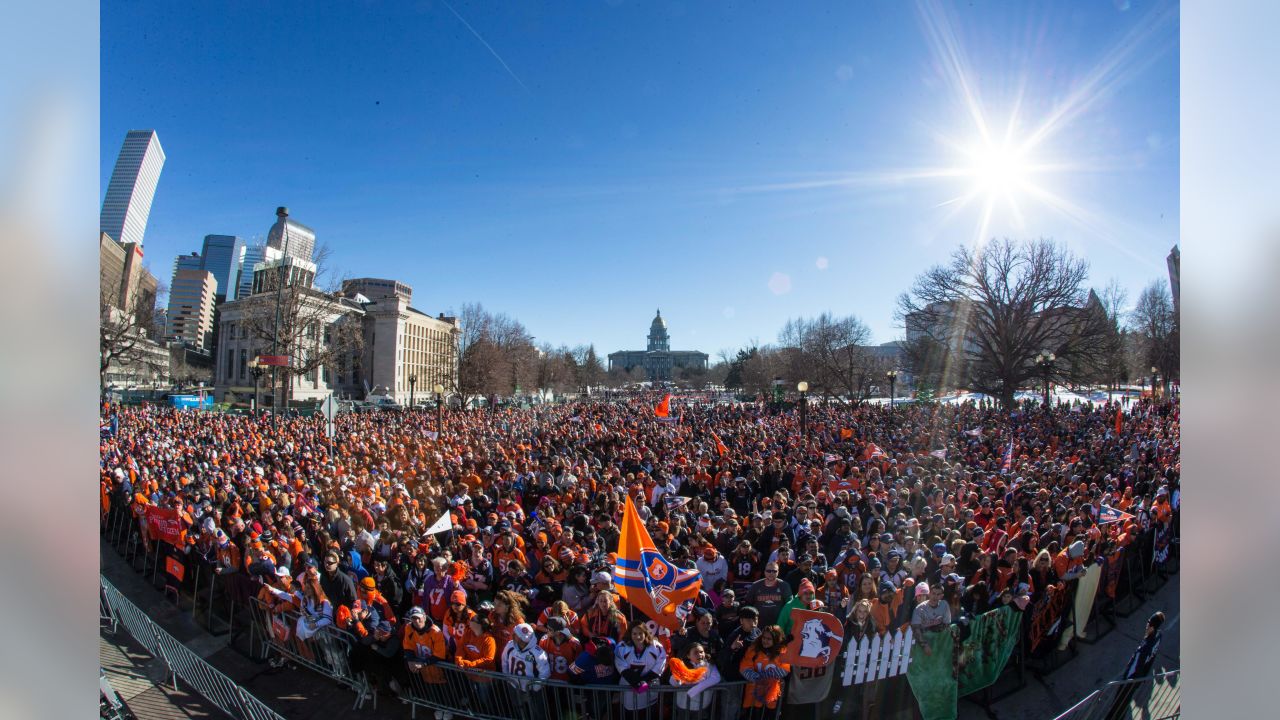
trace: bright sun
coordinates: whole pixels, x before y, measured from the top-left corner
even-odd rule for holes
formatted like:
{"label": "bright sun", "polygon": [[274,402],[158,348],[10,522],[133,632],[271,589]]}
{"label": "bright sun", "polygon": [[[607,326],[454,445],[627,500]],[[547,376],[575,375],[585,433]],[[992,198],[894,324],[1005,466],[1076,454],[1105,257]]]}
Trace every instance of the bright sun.
{"label": "bright sun", "polygon": [[1027,185],[1030,168],[1024,153],[1008,144],[985,143],[970,152],[971,164],[968,170],[976,185],[974,190],[989,197],[994,196],[1008,197],[1015,194]]}

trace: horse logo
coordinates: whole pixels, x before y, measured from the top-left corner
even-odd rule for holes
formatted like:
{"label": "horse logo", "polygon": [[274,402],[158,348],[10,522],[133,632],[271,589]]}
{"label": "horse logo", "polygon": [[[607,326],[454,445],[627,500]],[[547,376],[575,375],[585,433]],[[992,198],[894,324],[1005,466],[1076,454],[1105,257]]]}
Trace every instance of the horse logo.
{"label": "horse logo", "polygon": [[828,666],[834,662],[843,644],[843,629],[839,620],[829,613],[796,609],[792,613],[792,638],[787,647],[788,661],[800,667],[818,668]]}

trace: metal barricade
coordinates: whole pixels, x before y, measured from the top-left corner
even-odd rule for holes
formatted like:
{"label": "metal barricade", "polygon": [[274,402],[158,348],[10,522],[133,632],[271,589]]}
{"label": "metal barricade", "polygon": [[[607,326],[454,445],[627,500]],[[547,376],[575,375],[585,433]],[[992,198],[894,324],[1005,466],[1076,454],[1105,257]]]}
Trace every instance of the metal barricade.
{"label": "metal barricade", "polygon": [[1091,694],[1060,715],[1054,720],[1127,720],[1134,717],[1141,717],[1147,720],[1169,720],[1180,717],[1180,678],[1178,669],[1145,678],[1112,682]]}
{"label": "metal barricade", "polygon": [[331,625],[322,627],[312,636],[305,640],[298,638],[296,632],[299,616],[297,612],[272,612],[258,597],[250,600],[254,619],[250,642],[251,647],[255,647],[263,658],[274,652],[295,663],[327,677],[357,693],[354,709],[359,709],[370,699],[377,708],[377,698],[367,673],[354,668],[351,661],[351,650],[358,643],[352,634]]}
{"label": "metal barricade", "polygon": [[100,576],[100,585],[103,601],[109,612],[149,654],[165,663],[170,673],[173,686],[176,691],[179,678],[201,696],[233,717],[248,720],[284,720],[284,718],[163,630],[105,579]]}
{"label": "metal barricade", "polygon": [[462,668],[446,662],[425,666],[418,672],[408,671],[410,683],[400,697],[411,705],[414,718],[419,707],[477,720],[561,720],[565,718],[608,720],[623,711],[641,718],[683,720],[721,720],[725,708],[734,706],[727,702],[731,697],[741,697],[744,685],[741,681],[714,685],[690,699],[688,686],[653,684],[643,693],[622,685],[581,685],[555,680],[534,680],[496,672]]}

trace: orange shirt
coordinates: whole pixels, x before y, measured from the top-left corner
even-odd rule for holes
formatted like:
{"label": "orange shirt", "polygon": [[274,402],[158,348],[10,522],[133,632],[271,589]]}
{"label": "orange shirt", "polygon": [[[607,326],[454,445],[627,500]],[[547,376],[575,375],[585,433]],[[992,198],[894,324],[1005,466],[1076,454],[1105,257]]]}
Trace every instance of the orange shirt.
{"label": "orange shirt", "polygon": [[[759,680],[747,683],[744,690],[743,708],[759,707],[776,708],[782,691],[782,679],[762,676]],[[740,671],[753,670],[759,674],[772,667],[779,669],[786,673],[790,672],[790,665],[783,661],[784,653],[780,652],[777,656],[771,659],[764,652],[751,648],[746,654],[740,664]]]}

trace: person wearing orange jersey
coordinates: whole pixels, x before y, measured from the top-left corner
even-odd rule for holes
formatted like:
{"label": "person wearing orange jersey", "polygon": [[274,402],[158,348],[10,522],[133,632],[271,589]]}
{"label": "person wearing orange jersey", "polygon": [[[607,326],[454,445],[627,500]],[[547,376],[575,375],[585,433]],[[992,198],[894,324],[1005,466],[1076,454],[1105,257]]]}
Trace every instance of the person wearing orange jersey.
{"label": "person wearing orange jersey", "polygon": [[467,606],[467,596],[464,590],[456,590],[451,593],[448,608],[444,614],[443,623],[444,631],[454,647],[458,647],[466,633],[471,620],[477,614]]}
{"label": "person wearing orange jersey", "polygon": [[551,666],[551,679],[556,680],[567,681],[569,677],[569,669],[581,652],[582,644],[577,638],[573,637],[572,631],[563,618],[556,616],[552,616],[547,621],[546,627],[547,633],[538,644],[546,652]]}
{"label": "person wearing orange jersey", "polygon": [[776,624],[765,628],[747,651],[739,666],[740,673],[748,682],[744,689],[743,706],[750,720],[761,720],[776,714],[782,691],[782,680],[790,671],[790,664],[783,660],[783,632]]}
{"label": "person wearing orange jersey", "polygon": [[415,607],[409,611],[408,622],[404,629],[402,644],[405,667],[424,684],[428,698],[443,703],[447,703],[445,679],[443,671],[435,666],[440,662],[448,660],[447,640],[440,628],[434,624],[421,608]]}

